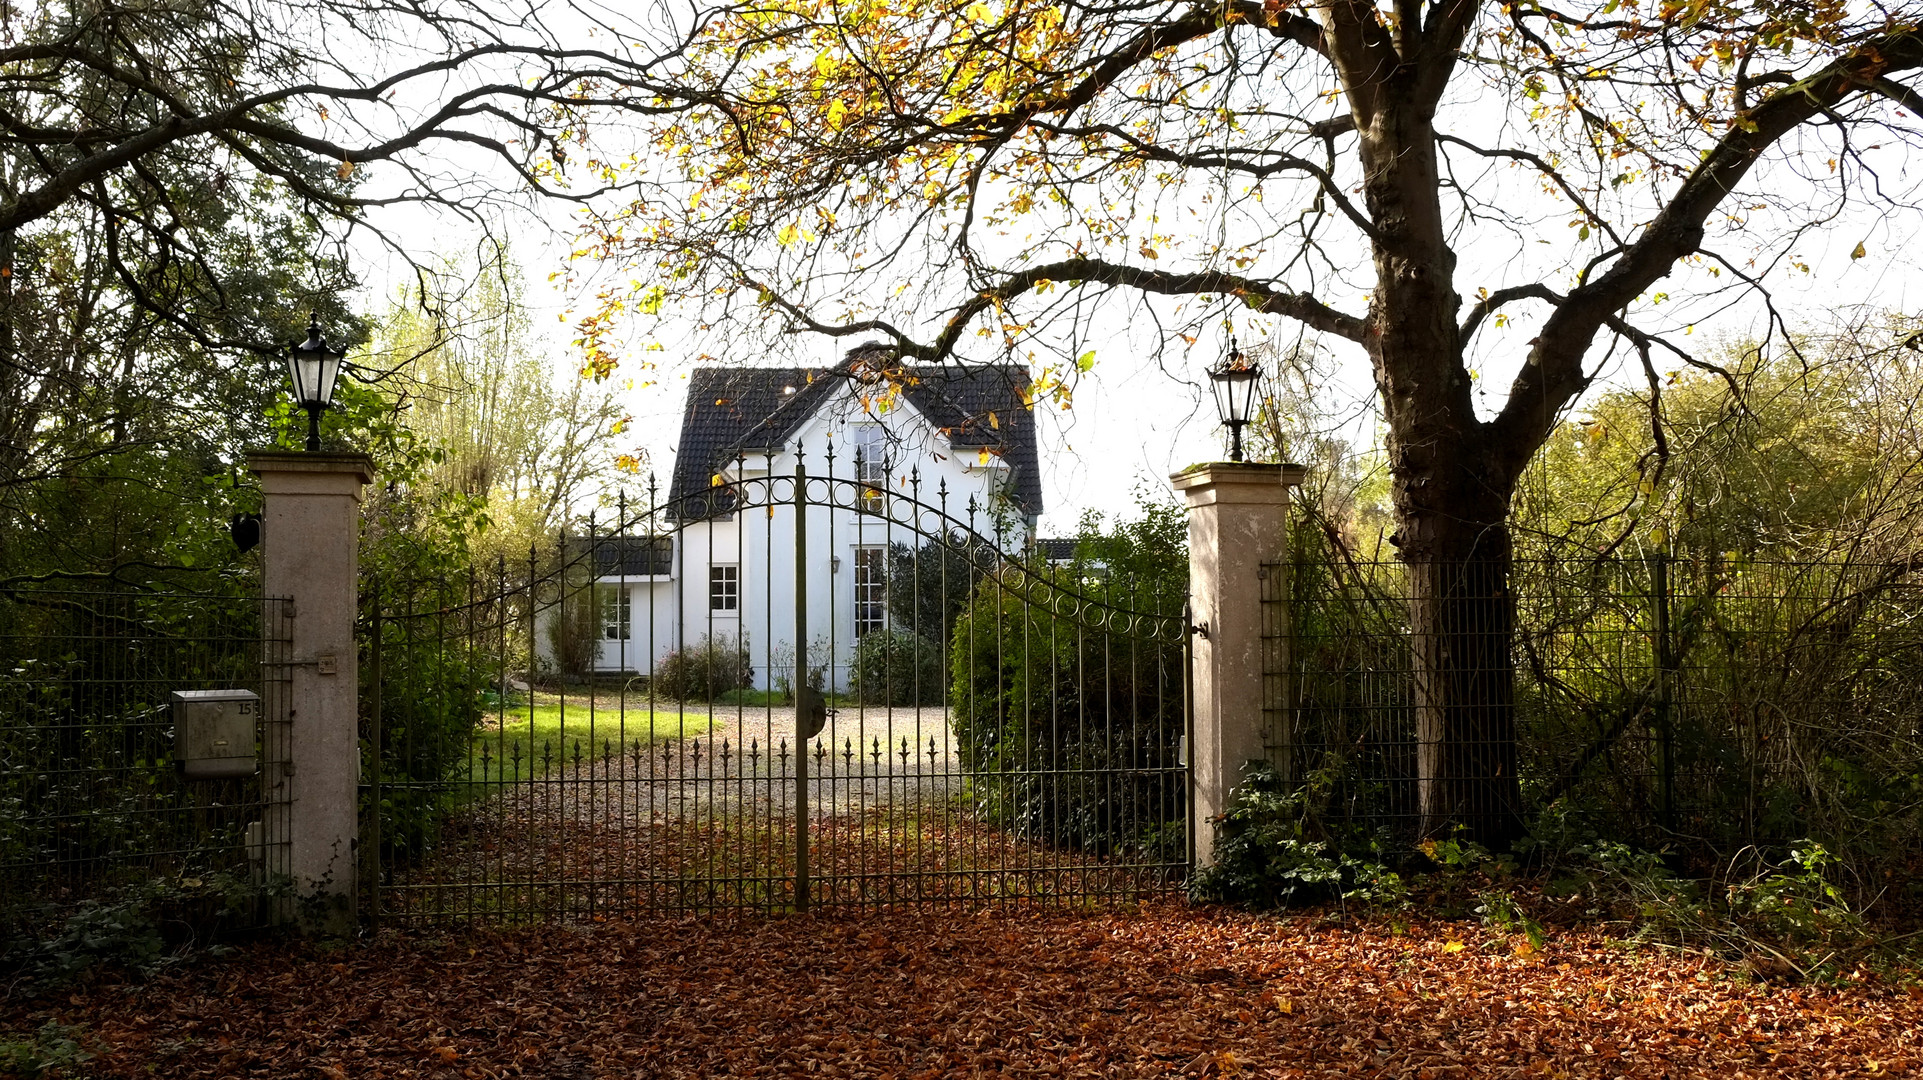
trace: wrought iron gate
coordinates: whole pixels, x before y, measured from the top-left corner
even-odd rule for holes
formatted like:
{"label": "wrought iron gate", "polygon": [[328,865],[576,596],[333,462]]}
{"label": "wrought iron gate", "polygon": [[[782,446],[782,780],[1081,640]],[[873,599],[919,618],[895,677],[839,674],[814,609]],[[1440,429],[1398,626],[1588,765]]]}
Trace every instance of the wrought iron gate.
{"label": "wrought iron gate", "polygon": [[1051,564],[1016,540],[1026,532],[981,504],[951,507],[946,490],[924,493],[914,473],[893,484],[836,476],[832,445],[822,475],[758,473],[748,458],[704,493],[635,510],[621,504],[615,526],[569,537],[482,581],[382,584],[367,601],[365,896],[371,919],[589,918],[648,910],[801,909],[816,906],[1125,902],[1180,886],[1188,867],[1186,768],[1179,759],[1187,718],[1185,582],[1084,556]]}

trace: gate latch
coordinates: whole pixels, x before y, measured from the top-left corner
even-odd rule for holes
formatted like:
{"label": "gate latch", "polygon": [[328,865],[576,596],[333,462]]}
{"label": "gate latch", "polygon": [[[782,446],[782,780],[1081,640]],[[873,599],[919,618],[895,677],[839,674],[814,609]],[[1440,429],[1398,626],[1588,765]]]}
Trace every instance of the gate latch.
{"label": "gate latch", "polygon": [[825,728],[829,711],[822,693],[809,686],[804,686],[797,692],[797,732],[802,740],[814,738]]}

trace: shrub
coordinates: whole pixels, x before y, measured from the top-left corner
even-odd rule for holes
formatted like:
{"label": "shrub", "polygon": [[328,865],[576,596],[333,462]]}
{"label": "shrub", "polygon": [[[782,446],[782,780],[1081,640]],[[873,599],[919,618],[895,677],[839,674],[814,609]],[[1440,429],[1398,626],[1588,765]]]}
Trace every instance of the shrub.
{"label": "shrub", "polygon": [[656,666],[652,685],[657,694],[668,699],[687,702],[707,702],[715,700],[731,691],[748,688],[752,685],[752,672],[746,640],[704,635],[696,644],[669,653]]}
{"label": "shrub", "polygon": [[899,706],[941,704],[944,692],[941,649],[937,644],[907,630],[883,629],[864,634],[857,644],[853,658],[853,689],[857,700],[864,704]]}
{"label": "shrub", "polygon": [[546,629],[553,664],[559,674],[580,678],[585,677],[594,663],[599,645],[599,626],[597,618],[595,590],[591,588],[563,586],[560,600],[553,611]]}
{"label": "shrub", "polygon": [[1313,810],[1321,800],[1314,783],[1287,788],[1269,765],[1264,764],[1251,769],[1226,812],[1217,833],[1213,863],[1195,876],[1189,888],[1194,899],[1266,909],[1332,901],[1359,902],[1370,908],[1395,910],[1407,905],[1407,888],[1401,876],[1384,864],[1388,838],[1356,830],[1331,835]]}
{"label": "shrub", "polygon": [[1126,852],[1158,860],[1182,859],[1181,832],[1167,827],[1183,813],[1183,784],[1176,758],[1183,729],[1181,640],[1109,618],[1109,606],[1143,612],[1179,612],[1186,592],[1187,559],[1179,511],[1151,505],[1142,519],[1101,536],[1093,519],[1085,520],[1080,560],[1068,567],[1009,567],[981,578],[950,633],[950,701],[958,754],[971,776],[970,796],[985,819],[1023,837],[1104,854]]}
{"label": "shrub", "polygon": [[[794,704],[794,675],[796,667],[795,647],[789,642],[780,642],[773,647],[769,660],[771,689],[777,701],[785,706]],[[824,693],[830,652],[828,638],[816,637],[808,646],[809,667],[807,677],[808,687],[818,693]]]}
{"label": "shrub", "polygon": [[[380,840],[384,857],[419,854],[432,844],[455,797],[454,783],[467,779],[472,741],[484,714],[483,697],[493,684],[495,673],[476,664],[474,653],[459,640],[448,640],[420,620],[389,620],[382,628],[380,671],[381,719],[378,746],[371,749],[381,777]],[[363,715],[371,715],[370,702],[362,701]],[[365,679],[364,694],[373,684]]]}
{"label": "shrub", "polygon": [[78,1038],[79,1029],[49,1020],[34,1033],[0,1033],[0,1075],[15,1076],[30,1080],[44,1076],[58,1075],[65,1070],[85,1064],[93,1055],[85,1050]]}

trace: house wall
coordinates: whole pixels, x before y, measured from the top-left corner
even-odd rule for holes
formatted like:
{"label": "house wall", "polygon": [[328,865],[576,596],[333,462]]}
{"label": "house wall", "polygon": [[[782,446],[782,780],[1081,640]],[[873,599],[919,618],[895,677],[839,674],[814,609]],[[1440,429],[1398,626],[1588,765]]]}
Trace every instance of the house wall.
{"label": "house wall", "polygon": [[[793,676],[795,631],[795,514],[791,503],[773,508],[751,507],[727,519],[689,523],[678,532],[671,580],[608,579],[605,583],[628,591],[632,615],[629,641],[602,641],[596,670],[651,675],[658,660],[705,637],[729,641],[745,639],[755,688],[766,689]],[[999,458],[965,449],[960,453],[909,404],[901,401],[885,412],[865,408],[853,390],[831,400],[778,451],[751,455],[722,473],[729,481],[794,476],[799,455],[811,477],[857,478],[853,441],[858,426],[877,425],[887,436],[891,498],[911,494],[910,475],[919,469],[921,502],[946,508],[949,517],[968,525],[971,495],[978,505],[971,522],[981,534],[996,538],[997,494],[1008,483],[1009,469]],[[826,685],[838,691],[848,688],[855,637],[856,552],[897,542],[917,547],[924,540],[912,527],[817,502],[808,508],[805,577],[811,664],[826,668]],[[709,569],[722,564],[738,567],[738,602],[734,613],[710,607]],[[1033,524],[1002,509],[1004,549],[1019,550],[1029,542]],[[811,500],[825,496],[820,484],[811,484]],[[837,485],[838,500],[846,501],[850,488]],[[778,494],[787,498],[791,487],[781,482]],[[832,441],[836,452],[831,465],[826,452]],[[930,514],[926,526],[942,527]]]}

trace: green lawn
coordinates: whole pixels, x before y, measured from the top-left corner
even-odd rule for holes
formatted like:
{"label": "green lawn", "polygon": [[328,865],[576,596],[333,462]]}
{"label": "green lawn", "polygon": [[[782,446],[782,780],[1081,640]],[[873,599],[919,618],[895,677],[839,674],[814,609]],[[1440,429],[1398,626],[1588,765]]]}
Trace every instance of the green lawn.
{"label": "green lawn", "polygon": [[471,779],[497,784],[524,780],[576,759],[577,751],[582,761],[608,754],[625,753],[658,740],[702,736],[711,728],[711,717],[704,711],[677,712],[670,709],[649,710],[645,707],[597,704],[591,718],[586,703],[568,702],[564,716],[560,705],[512,706],[485,719],[486,727],[478,734],[470,751]]}

